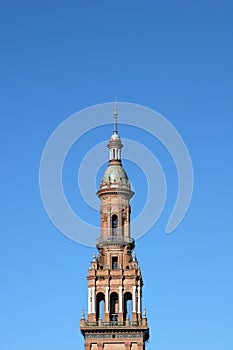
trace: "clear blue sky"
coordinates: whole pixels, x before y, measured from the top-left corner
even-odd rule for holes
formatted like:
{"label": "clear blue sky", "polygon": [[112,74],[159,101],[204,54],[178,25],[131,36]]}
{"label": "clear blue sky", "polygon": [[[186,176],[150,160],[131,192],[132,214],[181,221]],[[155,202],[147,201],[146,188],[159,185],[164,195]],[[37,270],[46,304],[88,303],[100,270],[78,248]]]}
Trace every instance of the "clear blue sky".
{"label": "clear blue sky", "polygon": [[[66,118],[82,108],[113,100],[115,93],[120,101],[134,102],[154,109],[166,117],[177,129],[182,136],[190,152],[195,174],[195,184],[192,201],[186,217],[173,234],[165,235],[164,228],[175,200],[177,181],[174,166],[166,157],[164,150],[155,140],[153,151],[162,162],[168,181],[168,195],[165,208],[157,225],[137,242],[137,254],[144,278],[143,303],[147,310],[151,334],[148,350],[197,350],[231,350],[233,346],[232,331],[233,324],[232,197],[232,132],[233,92],[232,87],[233,63],[233,1],[166,1],[73,1],[13,1],[1,2],[0,17],[1,53],[1,101],[0,105],[2,130],[1,141],[1,214],[1,252],[0,256],[1,276],[0,304],[1,326],[0,346],[1,350],[84,349],[83,340],[79,330],[80,309],[87,304],[87,272],[93,249],[74,243],[58,231],[49,220],[41,201],[38,182],[39,163],[43,149],[51,133]],[[67,194],[75,208],[75,199],[72,195],[79,156],[75,159],[75,146],[68,160],[65,175]],[[136,193],[140,194],[140,182],[129,164],[125,164]],[[101,135],[92,135],[97,143],[110,137],[111,128],[105,127]],[[140,210],[140,195],[132,203],[133,216]],[[98,214],[87,208],[84,213],[93,220],[98,220]],[[122,127],[120,136],[127,137],[130,131]],[[94,140],[91,136],[84,141],[86,148]],[[137,134],[148,144],[148,137]]]}

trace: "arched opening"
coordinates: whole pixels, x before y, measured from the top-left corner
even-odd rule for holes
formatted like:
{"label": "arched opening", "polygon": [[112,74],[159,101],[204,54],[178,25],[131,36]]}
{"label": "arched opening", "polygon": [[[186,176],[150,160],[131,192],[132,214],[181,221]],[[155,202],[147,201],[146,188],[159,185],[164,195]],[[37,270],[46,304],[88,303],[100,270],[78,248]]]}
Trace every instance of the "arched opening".
{"label": "arched opening", "polygon": [[110,299],[110,321],[118,321],[118,310],[119,306],[118,299],[118,294],[114,292],[112,294],[111,292]]}
{"label": "arched opening", "polygon": [[126,292],[124,295],[124,315],[123,313],[124,321],[126,320],[127,317],[130,321],[132,318],[132,294],[130,292]]}
{"label": "arched opening", "polygon": [[104,309],[105,297],[103,293],[101,292],[97,294],[96,299],[96,321],[100,320],[99,319],[100,317],[103,321],[104,319]]}
{"label": "arched opening", "polygon": [[115,214],[113,215],[112,216],[112,232],[113,236],[116,236],[117,235],[118,223],[118,218],[116,214]]}

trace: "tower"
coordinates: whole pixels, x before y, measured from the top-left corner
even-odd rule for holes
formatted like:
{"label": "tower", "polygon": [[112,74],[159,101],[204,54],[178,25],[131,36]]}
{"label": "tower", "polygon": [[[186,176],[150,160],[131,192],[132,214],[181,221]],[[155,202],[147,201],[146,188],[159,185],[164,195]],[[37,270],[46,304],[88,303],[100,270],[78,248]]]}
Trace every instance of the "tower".
{"label": "tower", "polygon": [[130,234],[130,200],[134,194],[131,189],[130,182],[125,171],[122,166],[121,159],[121,150],[123,146],[117,130],[117,109],[115,103],[114,112],[114,130],[108,145],[110,156],[109,163],[101,181],[100,188],[97,194],[101,201],[100,210],[101,223],[100,230],[100,237],[97,239],[96,246],[98,250],[98,257],[94,253],[88,273],[88,314],[85,320],[84,309],[80,323],[80,329],[84,337],[85,346],[85,350],[145,350],[145,343],[149,338],[149,331],[145,309],[142,314],[142,290],[143,282],[141,273],[136,256],[133,250],[135,243]]}

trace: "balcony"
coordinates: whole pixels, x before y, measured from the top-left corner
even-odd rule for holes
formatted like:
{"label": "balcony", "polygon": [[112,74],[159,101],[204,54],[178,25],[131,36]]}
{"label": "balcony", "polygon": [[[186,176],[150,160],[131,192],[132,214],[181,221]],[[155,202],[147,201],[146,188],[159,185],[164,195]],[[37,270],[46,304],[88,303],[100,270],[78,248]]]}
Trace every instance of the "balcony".
{"label": "balcony", "polygon": [[96,246],[97,248],[101,248],[107,246],[124,246],[128,245],[132,248],[134,248],[135,244],[135,243],[134,239],[130,237],[121,236],[110,236],[106,237],[101,237],[96,240]]}
{"label": "balcony", "polygon": [[[80,328],[83,335],[88,338],[107,338],[111,337],[111,333],[115,335],[113,337],[124,338],[126,337],[131,338],[139,338],[143,337],[144,341],[147,341],[149,338],[149,330],[146,317],[141,319],[143,320],[137,321],[132,321],[128,319],[124,321],[119,321],[116,316],[116,319],[108,322],[104,322],[100,319],[96,322],[90,322],[84,319],[81,319],[80,324]],[[117,333],[115,334],[115,330]]]}
{"label": "balcony", "polygon": [[98,322],[86,322],[86,326],[88,327],[140,327],[142,326],[142,322],[136,321],[137,322],[127,321],[112,321],[108,322],[101,322],[101,326],[100,325]]}

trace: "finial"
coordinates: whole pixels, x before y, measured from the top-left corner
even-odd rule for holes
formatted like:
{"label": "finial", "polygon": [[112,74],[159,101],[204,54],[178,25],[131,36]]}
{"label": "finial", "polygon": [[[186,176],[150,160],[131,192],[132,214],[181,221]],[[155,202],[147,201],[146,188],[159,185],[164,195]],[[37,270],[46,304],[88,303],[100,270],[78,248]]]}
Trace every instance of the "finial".
{"label": "finial", "polygon": [[82,311],[81,318],[84,319],[85,319],[84,307],[83,309],[82,307]]}
{"label": "finial", "polygon": [[143,318],[146,318],[146,308],[144,308],[143,314]]}
{"label": "finial", "polygon": [[132,255],[133,257],[133,261],[136,261],[136,252],[134,251]]}
{"label": "finial", "polygon": [[114,114],[113,112],[114,120],[114,133],[117,134],[117,118],[118,114],[117,107],[116,98],[115,96],[114,109]]}

